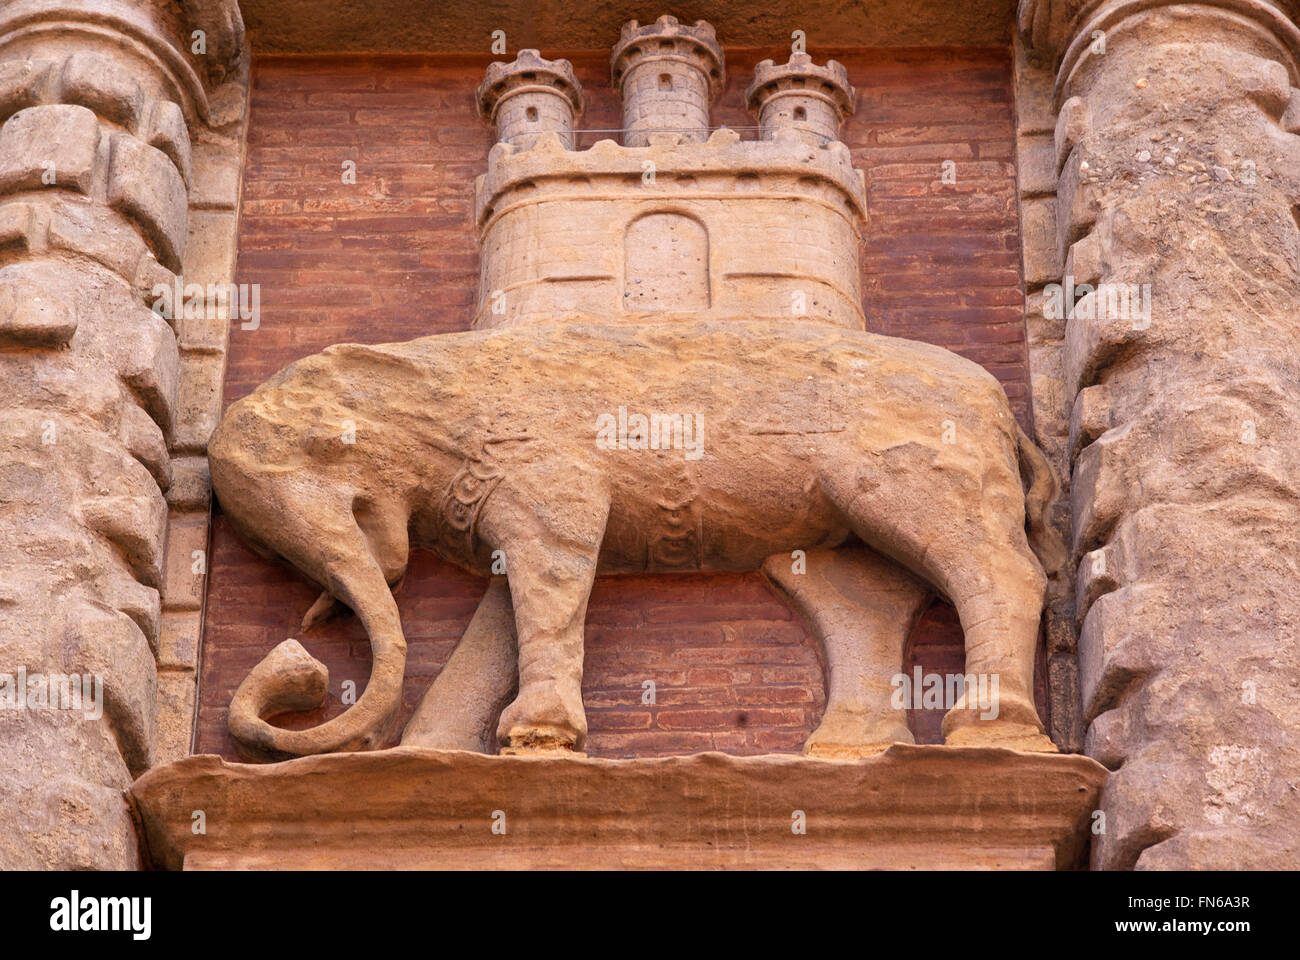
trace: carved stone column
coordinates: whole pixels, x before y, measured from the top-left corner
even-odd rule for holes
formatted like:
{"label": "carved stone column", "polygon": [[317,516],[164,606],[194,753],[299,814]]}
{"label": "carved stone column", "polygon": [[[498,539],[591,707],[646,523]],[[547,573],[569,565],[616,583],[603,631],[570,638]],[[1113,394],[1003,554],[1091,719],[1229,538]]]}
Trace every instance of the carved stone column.
{"label": "carved stone column", "polygon": [[1065,277],[1044,291],[1044,313],[1063,323],[1062,392],[1068,409],[1079,661],[1087,751],[1113,770],[1094,829],[1093,865],[1100,868],[1295,868],[1300,856],[1295,824],[1300,817],[1300,593],[1295,589],[1300,560],[1300,356],[1300,235],[1295,214],[1300,196],[1300,82],[1293,11],[1266,0],[1218,0],[1212,5],[1139,0],[1075,3],[1043,0],[1021,4],[1023,40],[1056,64],[1056,252]]}
{"label": "carved stone column", "polygon": [[[188,752],[188,725],[164,743],[160,728],[183,723],[185,686],[159,681],[176,664],[162,628],[172,565],[167,559],[170,487],[174,507],[207,509],[206,476],[193,477],[194,447],[201,451],[213,399],[194,390],[195,377],[219,383],[226,317],[159,308],[157,286],[230,280],[238,171],[210,156],[232,150],[228,136],[242,122],[248,56],[235,0],[11,0],[0,7],[0,435],[0,706],[0,799],[0,867],[129,868],[138,863],[137,840],[122,791],[158,757]],[[102,692],[102,712],[53,688],[59,676],[91,677],[84,693]],[[190,571],[193,539],[173,533]],[[182,700],[181,720],[159,708],[173,696]]]}

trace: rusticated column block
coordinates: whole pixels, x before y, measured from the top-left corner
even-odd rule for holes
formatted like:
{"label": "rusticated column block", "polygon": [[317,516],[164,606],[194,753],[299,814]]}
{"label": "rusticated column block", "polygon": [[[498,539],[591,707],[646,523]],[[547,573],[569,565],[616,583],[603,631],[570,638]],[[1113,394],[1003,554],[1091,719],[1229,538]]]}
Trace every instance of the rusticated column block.
{"label": "rusticated column block", "polygon": [[[1300,359],[1288,346],[1300,336],[1300,234],[1291,210],[1300,192],[1300,143],[1286,122],[1296,85],[1300,33],[1277,2],[1224,0],[1213,5],[1112,0],[1088,4],[1065,36],[1055,90],[1056,242],[1068,276],[1045,301],[1065,325],[1062,360],[1064,410],[1068,413],[1080,681],[1088,751],[1115,771],[1103,795],[1092,864],[1101,868],[1295,868],[1300,862],[1294,825],[1300,817],[1300,704],[1293,695],[1300,679],[1294,628],[1300,617],[1293,572],[1300,563],[1300,460],[1293,441],[1300,432]],[[1022,4],[1022,26],[1051,49],[1057,24],[1041,2]]]}
{"label": "rusticated column block", "polygon": [[[247,62],[235,0],[175,3],[158,0],[28,0],[0,5],[0,301],[0,467],[6,502],[0,528],[0,684],[45,685],[46,700],[0,718],[0,750],[11,758],[0,778],[0,867],[135,867],[139,849],[121,791],[159,757],[159,728],[167,729],[166,760],[183,750],[159,704],[192,710],[192,667],[163,656],[160,633],[167,583],[171,447],[183,432],[184,359],[174,316],[153,309],[157,284],[171,285],[194,263],[188,251],[195,140],[239,154],[238,108]],[[50,692],[73,678],[95,698],[73,705]],[[196,27],[209,32],[208,54],[195,54],[189,38]],[[205,523],[207,504],[203,498],[191,524]]]}
{"label": "rusticated column block", "polygon": [[93,188],[101,134],[98,120],[93,112],[83,107],[68,105],[54,105],[28,108],[13,115],[0,130],[0,191],[10,193],[56,186],[88,195]]}
{"label": "rusticated column block", "polygon": [[164,153],[130,136],[118,135],[113,137],[108,182],[108,203],[135,221],[149,240],[159,261],[169,268],[179,270],[181,253],[185,240],[188,211],[188,197],[183,179],[175,164]]}

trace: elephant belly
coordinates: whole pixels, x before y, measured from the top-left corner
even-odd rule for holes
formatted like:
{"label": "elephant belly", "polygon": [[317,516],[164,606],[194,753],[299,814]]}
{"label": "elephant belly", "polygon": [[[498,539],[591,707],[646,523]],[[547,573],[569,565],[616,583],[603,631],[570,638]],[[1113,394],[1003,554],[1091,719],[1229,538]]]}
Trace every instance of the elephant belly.
{"label": "elephant belly", "polygon": [[634,476],[616,477],[600,559],[600,572],[743,571],[756,570],[767,557],[778,552],[837,545],[850,535],[843,517],[826,498],[809,463],[781,457],[733,458],[715,456],[708,464],[691,464],[662,457],[652,466],[648,457]]}

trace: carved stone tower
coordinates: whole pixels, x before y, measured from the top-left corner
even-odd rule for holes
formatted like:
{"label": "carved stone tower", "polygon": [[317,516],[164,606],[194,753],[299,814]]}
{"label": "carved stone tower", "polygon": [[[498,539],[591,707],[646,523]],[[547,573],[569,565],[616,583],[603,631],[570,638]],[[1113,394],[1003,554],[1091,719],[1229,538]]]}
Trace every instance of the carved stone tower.
{"label": "carved stone tower", "polygon": [[572,149],[575,118],[582,113],[584,104],[581,89],[567,60],[548,61],[541,58],[536,49],[524,49],[511,63],[495,62],[489,66],[485,80],[478,90],[477,96],[481,117],[496,125],[498,140],[525,149],[531,148],[542,134],[555,133],[568,148]]}
{"label": "carved stone tower", "polygon": [[795,53],[785,65],[775,65],[772,60],[764,60],[756,66],[754,79],[746,94],[747,107],[759,119],[762,139],[772,139],[780,129],[794,129],[804,139],[816,146],[838,139],[840,125],[855,110],[855,92],[842,65],[832,59],[824,66],[816,66],[807,53]]}
{"label": "carved stone tower", "polygon": [[623,101],[624,145],[630,147],[646,146],[650,132],[670,132],[680,134],[685,142],[702,142],[708,137],[710,104],[726,80],[724,58],[713,27],[701,20],[693,26],[683,26],[673,16],[662,16],[653,24],[642,27],[634,19],[623,26],[619,42],[611,53],[611,69],[613,82]]}

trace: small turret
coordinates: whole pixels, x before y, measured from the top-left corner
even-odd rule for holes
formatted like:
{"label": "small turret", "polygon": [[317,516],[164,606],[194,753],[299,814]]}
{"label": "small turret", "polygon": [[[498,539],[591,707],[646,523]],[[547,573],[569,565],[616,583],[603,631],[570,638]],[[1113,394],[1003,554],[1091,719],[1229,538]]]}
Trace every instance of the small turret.
{"label": "small turret", "polygon": [[780,129],[792,129],[811,144],[818,145],[838,139],[841,122],[854,113],[856,92],[849,82],[846,68],[833,59],[824,66],[816,66],[807,53],[794,53],[785,65],[776,65],[771,59],[760,62],[755,69],[754,79],[746,93],[747,107],[758,117],[762,139],[771,140]]}
{"label": "small turret", "polygon": [[489,66],[484,80],[477,92],[479,111],[483,119],[496,124],[498,139],[522,149],[531,148],[542,134],[554,132],[572,150],[574,125],[584,106],[582,91],[568,60],[543,60],[536,49],[524,49],[513,62],[496,61]]}
{"label": "small turret", "polygon": [[709,136],[709,105],[721,89],[725,78],[725,61],[713,27],[701,20],[693,26],[681,25],[675,17],[662,16],[653,24],[642,27],[634,19],[623,26],[620,39],[610,55],[613,85],[623,100],[624,146],[646,146],[649,133],[659,131],[679,133],[685,142],[703,142]]}

